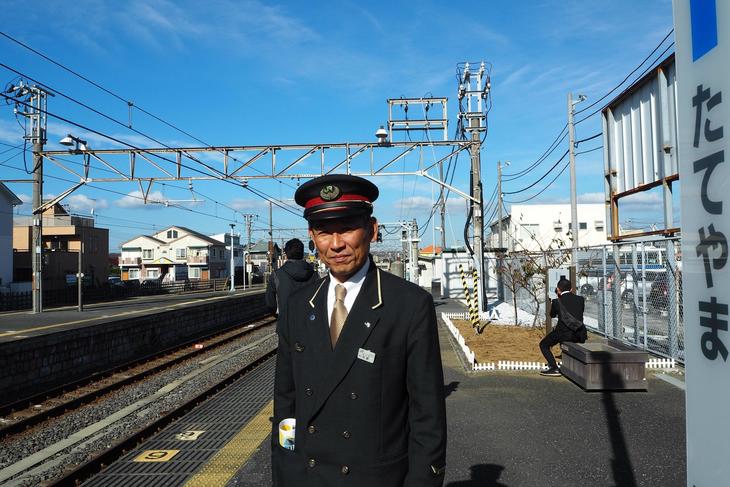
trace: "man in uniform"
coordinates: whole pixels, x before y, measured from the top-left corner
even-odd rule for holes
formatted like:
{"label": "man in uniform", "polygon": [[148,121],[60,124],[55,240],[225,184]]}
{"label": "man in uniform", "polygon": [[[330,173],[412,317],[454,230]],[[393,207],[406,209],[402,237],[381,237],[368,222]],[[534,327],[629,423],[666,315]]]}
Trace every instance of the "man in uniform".
{"label": "man in uniform", "polygon": [[[276,368],[272,441],[272,467],[274,483],[277,487],[309,486],[313,487],[346,486],[379,487],[437,487],[443,484],[445,464],[446,426],[443,379],[435,311],[430,294],[413,284],[377,268],[369,254],[370,243],[377,237],[377,221],[372,216],[372,202],[379,196],[377,187],[365,179],[347,175],[326,175],[307,182],[296,191],[295,201],[303,207],[310,234],[321,258],[329,268],[328,276],[309,285],[293,294],[279,321],[279,344]],[[285,449],[279,444],[278,423],[287,418],[296,418],[294,450]]]}

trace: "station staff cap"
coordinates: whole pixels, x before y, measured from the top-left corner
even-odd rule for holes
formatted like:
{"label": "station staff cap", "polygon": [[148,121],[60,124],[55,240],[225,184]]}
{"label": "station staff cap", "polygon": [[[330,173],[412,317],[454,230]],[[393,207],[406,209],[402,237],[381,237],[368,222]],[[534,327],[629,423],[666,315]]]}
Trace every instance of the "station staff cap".
{"label": "station staff cap", "polygon": [[295,193],[295,202],[304,208],[304,218],[310,222],[338,218],[344,218],[361,215],[372,215],[373,203],[379,195],[379,190],[373,183],[363,178],[350,175],[332,174],[315,178],[301,185]]}

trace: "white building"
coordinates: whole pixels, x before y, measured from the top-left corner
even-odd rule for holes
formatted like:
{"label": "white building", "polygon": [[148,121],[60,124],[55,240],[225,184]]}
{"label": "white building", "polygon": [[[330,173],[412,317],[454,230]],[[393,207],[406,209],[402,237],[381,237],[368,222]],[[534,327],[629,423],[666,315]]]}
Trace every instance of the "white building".
{"label": "white building", "polygon": [[[534,204],[532,205],[512,205],[508,214],[503,217],[502,230],[503,246],[509,251],[536,251],[549,248],[572,248],[572,242],[570,238],[571,224],[571,208],[569,204]],[[578,222],[578,242],[581,247],[586,246],[602,245],[607,243],[605,216],[605,204],[577,204]],[[490,223],[490,233],[485,244],[489,248],[497,248],[499,241],[499,226],[496,220]]]}
{"label": "white building", "polygon": [[[233,259],[235,274],[240,276],[243,271],[244,263],[244,249],[240,242],[240,235],[233,234]],[[226,277],[230,276],[231,250],[231,233],[222,233],[213,235],[209,237],[225,245],[225,249]]]}
{"label": "white building", "polygon": [[179,226],[172,226],[153,235],[141,235],[121,244],[121,255],[119,261],[122,280],[164,279],[162,281],[183,281],[187,279],[206,280],[227,277],[229,273],[226,258],[225,244],[188,228]]}
{"label": "white building", "polygon": [[13,279],[13,207],[22,204],[22,201],[9,189],[0,181],[0,288],[7,288]]}

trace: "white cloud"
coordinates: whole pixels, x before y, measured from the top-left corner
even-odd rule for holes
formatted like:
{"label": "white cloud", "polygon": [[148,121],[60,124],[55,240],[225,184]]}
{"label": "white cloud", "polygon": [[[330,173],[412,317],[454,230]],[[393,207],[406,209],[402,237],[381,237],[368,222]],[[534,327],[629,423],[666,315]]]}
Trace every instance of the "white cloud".
{"label": "white cloud", "polygon": [[401,207],[405,210],[411,210],[413,209],[425,211],[430,211],[433,204],[432,198],[421,196],[413,196],[402,199],[400,199],[395,202],[395,207]]}
{"label": "white cloud", "polygon": [[604,193],[600,192],[593,192],[591,193],[585,193],[577,196],[578,203],[583,203],[587,204],[594,203],[605,203],[605,197]]}
{"label": "white cloud", "polygon": [[[250,211],[255,210],[268,209],[269,205],[269,201],[262,199],[249,199],[235,198],[227,205],[238,211]],[[285,199],[281,200],[277,199],[276,201],[282,203],[291,205],[295,204],[293,199]]]}
{"label": "white cloud", "polygon": [[73,194],[67,198],[66,197],[65,203],[69,205],[72,212],[89,212],[93,209],[95,210],[108,208],[108,203],[106,199],[94,199],[82,194]]}
{"label": "white cloud", "polygon": [[502,82],[502,86],[506,86],[512,83],[520,81],[524,76],[525,74],[529,72],[531,68],[530,65],[525,65],[513,71],[507,76],[506,76]]}
{"label": "white cloud", "polygon": [[4,120],[0,119],[0,141],[13,144],[14,145],[22,145],[24,133],[21,127],[14,121]]}
{"label": "white cloud", "polygon": [[148,195],[146,205],[143,199],[143,193],[138,190],[130,192],[125,196],[115,201],[115,205],[122,208],[134,208],[157,209],[161,208],[165,204],[167,200],[163,194],[159,191],[151,191]]}

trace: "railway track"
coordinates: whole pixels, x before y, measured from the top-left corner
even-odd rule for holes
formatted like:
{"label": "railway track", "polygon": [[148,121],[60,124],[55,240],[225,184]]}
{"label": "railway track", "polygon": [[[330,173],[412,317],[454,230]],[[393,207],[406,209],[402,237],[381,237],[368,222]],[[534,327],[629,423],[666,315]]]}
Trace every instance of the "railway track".
{"label": "railway track", "polygon": [[175,346],[146,357],[44,392],[0,407],[0,440],[10,435],[18,433],[38,424],[94,401],[121,388],[143,380],[168,368],[238,339],[256,330],[274,323],[275,319],[268,318],[230,327],[225,330]]}
{"label": "railway track", "polygon": [[192,344],[146,364],[138,364],[134,369],[126,368],[106,377],[101,385],[88,384],[76,389],[71,396],[45,402],[44,410],[28,415],[5,427],[0,446],[0,486],[75,485],[166,425],[183,415],[198,404],[240,378],[274,355],[276,350],[276,337],[273,329],[268,329],[274,320],[266,319],[247,324],[205,340],[196,340],[202,347],[192,349]]}

